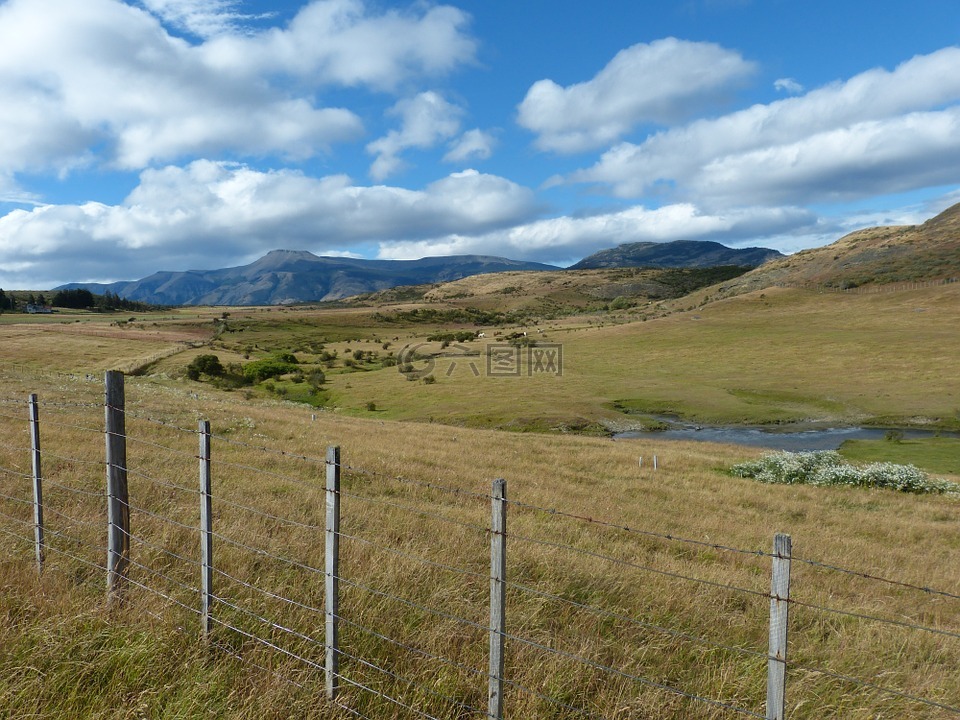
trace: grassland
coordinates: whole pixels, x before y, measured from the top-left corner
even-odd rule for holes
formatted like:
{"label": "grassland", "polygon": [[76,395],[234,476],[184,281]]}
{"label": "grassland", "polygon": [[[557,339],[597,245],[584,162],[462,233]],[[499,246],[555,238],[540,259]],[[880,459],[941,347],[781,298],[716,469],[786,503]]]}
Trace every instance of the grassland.
{"label": "grassland", "polygon": [[[0,324],[0,468],[0,494],[21,496],[17,475],[30,472],[22,418],[27,393],[41,394],[50,481],[94,491],[102,485],[98,381],[85,378],[111,366],[141,369],[127,383],[133,504],[189,525],[196,513],[195,498],[175,488],[196,486],[196,437],[186,431],[210,417],[217,437],[216,489],[222,536],[315,566],[322,556],[322,492],[322,467],[301,458],[321,458],[327,444],[342,445],[345,464],[344,573],[343,613],[351,622],[457,663],[443,665],[351,626],[344,630],[345,650],[416,683],[393,681],[353,660],[345,672],[437,717],[474,717],[442,699],[447,696],[483,708],[485,679],[461,668],[486,668],[483,630],[420,610],[429,606],[482,625],[486,610],[489,506],[482,498],[494,477],[506,477],[511,506],[509,628],[539,643],[697,694],[762,711],[770,559],[715,546],[768,551],[774,531],[791,533],[796,556],[858,571],[842,574],[818,564],[795,563],[791,645],[792,667],[788,682],[788,718],[940,718],[952,714],[835,678],[847,675],[954,706],[960,705],[960,605],[960,506],[956,499],[849,489],[771,486],[729,476],[728,467],[758,454],[738,447],[646,439],[632,443],[572,433],[504,433],[487,427],[575,428],[637,419],[612,405],[721,421],[810,419],[950,422],[959,407],[956,285],[880,296],[845,296],[769,290],[661,317],[646,308],[527,324],[528,339],[563,343],[564,373],[497,378],[471,372],[466,351],[432,342],[435,383],[409,380],[380,360],[446,326],[376,322],[371,308],[216,309],[129,318],[59,317],[59,322]],[[351,714],[323,705],[317,672],[221,628],[210,651],[197,642],[195,616],[148,592],[133,592],[119,608],[103,606],[102,577],[86,563],[100,559],[78,541],[37,579],[29,546],[6,526],[0,554],[0,715],[45,718],[340,718]],[[508,672],[517,684],[506,699],[509,717],[577,717],[542,695],[615,718],[727,718],[730,712],[571,662],[569,658],[514,641],[508,645]],[[326,411],[285,400],[261,387],[228,389],[183,378],[184,368],[196,354],[214,352],[226,363],[241,364],[281,349],[327,369]],[[223,571],[314,608],[322,599],[322,578],[230,547],[218,544]],[[195,556],[196,540],[185,528],[139,513],[137,556],[179,583],[196,586],[193,566],[168,555]],[[88,498],[51,487],[50,501],[77,521],[63,531],[93,545],[102,542],[102,513]],[[408,717],[411,713],[348,688],[343,702],[372,718]],[[253,602],[262,613],[281,612],[278,603],[235,584],[223,594]],[[283,621],[313,631],[323,618],[290,605]],[[939,635],[863,620],[859,614],[937,628]],[[603,525],[527,507],[554,508],[610,524]],[[192,595],[164,579],[165,590],[189,605]],[[345,366],[358,349],[380,359]],[[524,329],[489,327],[490,340]],[[330,368],[318,361],[322,351],[338,353]],[[906,586],[936,587],[948,594],[933,596]],[[19,517],[19,505],[3,500],[3,513]],[[666,635],[622,618],[674,629]],[[686,635],[707,639],[723,647],[687,643]],[[906,585],[879,584],[868,576],[895,578]],[[686,581],[690,576],[747,593]],[[637,461],[655,454],[658,471]],[[361,588],[387,589],[403,602]]]}

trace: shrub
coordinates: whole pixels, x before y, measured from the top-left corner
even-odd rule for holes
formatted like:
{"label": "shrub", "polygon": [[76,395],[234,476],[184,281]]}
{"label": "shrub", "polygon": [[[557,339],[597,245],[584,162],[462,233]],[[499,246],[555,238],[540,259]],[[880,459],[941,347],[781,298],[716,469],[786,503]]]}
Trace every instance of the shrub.
{"label": "shrub", "polygon": [[192,380],[199,380],[201,375],[205,374],[211,377],[218,377],[223,375],[225,370],[217,355],[209,354],[204,354],[195,357],[187,367],[187,376]]}
{"label": "shrub", "polygon": [[251,382],[261,382],[267,379],[295,371],[298,367],[294,364],[284,362],[278,359],[269,358],[248,363],[243,368],[244,377]]}
{"label": "shrub", "polygon": [[848,464],[836,451],[801,452],[795,453],[783,451],[762,457],[758,460],[735,465],[730,471],[736,476],[755,479],[762,482],[780,484],[806,484],[824,486],[844,486],[893,489],[904,492],[921,493],[960,493],[960,485],[932,477],[913,465],[900,465],[892,463],[875,463],[859,466]]}

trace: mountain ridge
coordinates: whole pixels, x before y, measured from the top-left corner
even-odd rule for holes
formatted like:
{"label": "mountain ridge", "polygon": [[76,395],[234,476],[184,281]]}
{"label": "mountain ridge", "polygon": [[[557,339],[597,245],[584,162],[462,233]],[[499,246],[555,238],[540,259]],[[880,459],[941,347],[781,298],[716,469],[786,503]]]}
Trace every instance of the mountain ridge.
{"label": "mountain ridge", "polygon": [[769,260],[786,257],[781,253],[773,249],[755,247],[747,248],[731,248],[712,241],[679,240],[665,243],[646,242],[626,243],[616,247],[599,251],[570,266],[571,270],[622,267],[652,267],[656,268],[679,267],[693,267],[697,268],[727,265],[735,265],[756,267]]}

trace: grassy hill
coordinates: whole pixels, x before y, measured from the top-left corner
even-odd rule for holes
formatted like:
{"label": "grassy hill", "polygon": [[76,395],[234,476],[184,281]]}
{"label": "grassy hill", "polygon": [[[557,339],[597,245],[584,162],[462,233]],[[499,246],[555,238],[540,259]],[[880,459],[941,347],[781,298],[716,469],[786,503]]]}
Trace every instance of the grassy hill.
{"label": "grassy hill", "polygon": [[852,233],[827,246],[802,251],[783,259],[774,260],[730,283],[726,283],[723,290],[726,294],[761,289],[779,284],[797,287],[823,287],[829,289],[840,289],[864,286],[960,278],[960,203],[919,225],[869,228]]}

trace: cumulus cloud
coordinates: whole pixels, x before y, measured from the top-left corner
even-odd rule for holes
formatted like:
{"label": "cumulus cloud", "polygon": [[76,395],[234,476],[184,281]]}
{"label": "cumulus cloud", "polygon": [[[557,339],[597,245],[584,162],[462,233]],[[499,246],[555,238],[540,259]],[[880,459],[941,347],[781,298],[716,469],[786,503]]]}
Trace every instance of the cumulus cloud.
{"label": "cumulus cloud", "polygon": [[380,181],[402,169],[403,162],[400,156],[403,151],[410,148],[429,149],[458,133],[463,110],[447,101],[439,94],[433,91],[421,93],[415,97],[399,101],[388,111],[388,115],[400,117],[401,129],[389,131],[387,135],[367,144],[367,151],[377,156],[370,169],[371,178]]}
{"label": "cumulus cloud", "polygon": [[15,210],[0,218],[0,287],[23,286],[24,278],[32,278],[39,288],[70,281],[107,279],[103,259],[109,256],[130,280],[161,269],[214,268],[246,260],[278,247],[319,252],[348,252],[355,244],[437,237],[460,232],[479,234],[529,221],[538,210],[532,191],[500,177],[469,171],[451,174],[419,190],[382,186],[357,186],[341,175],[313,178],[292,170],[263,172],[235,163],[196,161],[185,167],[171,166],[143,171],[139,185],[122,204],[47,205],[27,210]]}
{"label": "cumulus cloud", "polygon": [[443,157],[443,162],[454,163],[461,163],[475,159],[489,159],[497,143],[496,137],[491,133],[475,128],[464,133],[450,145],[450,149]]}
{"label": "cumulus cloud", "polygon": [[666,38],[647,44],[637,44],[620,52],[591,80],[564,87],[548,79],[538,81],[528,91],[518,110],[518,123],[539,135],[535,143],[541,149],[567,153],[581,151],[612,144],[641,123],[667,124],[689,118],[692,113],[715,101],[735,83],[750,75],[755,67],[737,53],[714,44]]}
{"label": "cumulus cloud", "polygon": [[618,211],[583,217],[566,216],[539,220],[479,235],[453,234],[445,238],[381,243],[379,257],[391,259],[411,259],[431,255],[483,253],[548,262],[558,262],[565,258],[579,259],[598,250],[630,242],[660,242],[707,239],[734,244],[747,240],[804,232],[816,225],[816,216],[808,210],[797,208],[745,208],[718,214],[702,213],[693,204],[681,203],[653,209],[637,206]]}
{"label": "cumulus cloud", "polygon": [[789,197],[791,203],[855,197],[915,188],[948,181],[960,148],[960,135],[956,130],[960,83],[960,75],[954,71],[960,62],[960,48],[951,47],[906,61],[892,71],[875,69],[797,97],[752,107],[715,119],[701,120],[653,135],[641,144],[622,143],[607,151],[593,167],[570,175],[570,180],[610,184],[617,195],[627,198],[658,191],[696,198],[703,204],[717,203],[724,206],[750,198],[750,202],[777,202]]}
{"label": "cumulus cloud", "polygon": [[390,9],[378,14],[363,0],[314,0],[300,11],[287,28],[276,28],[251,36],[218,36],[204,46],[204,54],[211,65],[229,73],[256,75],[275,72],[291,73],[310,83],[362,86],[391,91],[412,76],[443,74],[462,64],[475,62],[476,41],[465,32],[470,16],[455,7],[415,4],[411,10]]}
{"label": "cumulus cloud", "polygon": [[463,33],[468,17],[454,8],[418,6],[409,12],[372,10],[359,0],[320,0],[306,5],[288,26],[247,34],[230,32],[236,3],[228,0],[148,0],[147,6],[163,18],[214,38],[195,44],[170,35],[154,14],[116,0],[7,0],[0,9],[0,175],[53,171],[62,174],[97,162],[135,171],[154,163],[199,156],[276,157],[301,160],[327,151],[333,144],[357,140],[364,130],[359,116],[345,108],[320,106],[310,90],[336,84],[390,88],[420,73],[439,74],[473,58],[474,41]]}

